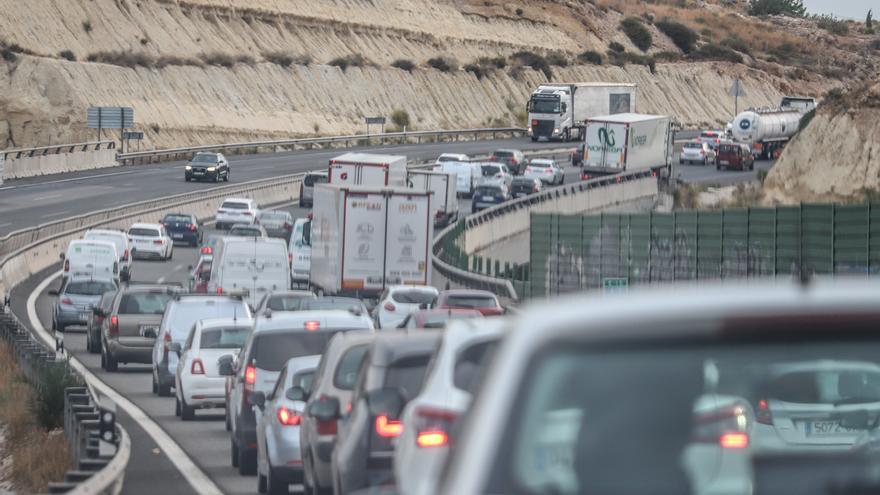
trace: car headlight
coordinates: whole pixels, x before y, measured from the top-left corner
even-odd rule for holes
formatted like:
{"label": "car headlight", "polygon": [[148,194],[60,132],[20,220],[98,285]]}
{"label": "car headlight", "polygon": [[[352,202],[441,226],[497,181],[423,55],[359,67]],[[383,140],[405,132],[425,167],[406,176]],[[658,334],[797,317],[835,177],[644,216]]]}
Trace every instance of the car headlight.
{"label": "car headlight", "polygon": [[185,170],[189,171],[192,170],[192,166],[188,165],[186,165],[185,168]]}
{"label": "car headlight", "polygon": [[216,169],[216,167],[208,167],[207,170],[209,172],[214,172]]}
{"label": "car headlight", "polygon": [[555,134],[558,134],[559,133],[559,129],[557,128],[553,130],[554,135]]}

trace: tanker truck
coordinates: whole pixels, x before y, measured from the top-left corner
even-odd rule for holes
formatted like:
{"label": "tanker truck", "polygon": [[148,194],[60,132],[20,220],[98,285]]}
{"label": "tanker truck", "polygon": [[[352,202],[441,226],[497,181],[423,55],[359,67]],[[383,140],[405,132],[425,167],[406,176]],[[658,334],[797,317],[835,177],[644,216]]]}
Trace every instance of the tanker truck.
{"label": "tanker truck", "polygon": [[731,129],[734,140],[751,146],[752,152],[756,159],[768,159],[773,157],[775,151],[782,148],[785,144],[798,130],[803,113],[796,109],[783,109],[761,110],[751,109],[741,113],[735,118]]}

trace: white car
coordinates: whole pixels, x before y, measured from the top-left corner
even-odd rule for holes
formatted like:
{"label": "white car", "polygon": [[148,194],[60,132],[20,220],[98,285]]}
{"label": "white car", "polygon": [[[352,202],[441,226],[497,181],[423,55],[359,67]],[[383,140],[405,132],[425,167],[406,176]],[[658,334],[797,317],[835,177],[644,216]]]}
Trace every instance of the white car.
{"label": "white car", "polygon": [[289,242],[288,249],[290,261],[291,287],[304,286],[308,286],[310,279],[310,270],[311,246],[310,242],[311,220],[308,218],[299,218],[295,220],[292,234]]}
{"label": "white car", "polygon": [[387,288],[380,297],[375,312],[375,318],[378,328],[396,328],[412,313],[421,309],[426,309],[435,302],[439,294],[439,290],[431,286],[407,285],[394,285]]}
{"label": "white car", "polygon": [[679,161],[680,165],[686,163],[691,164],[698,163],[703,165],[714,164],[716,157],[716,152],[708,143],[696,141],[684,143]]}
{"label": "white car", "polygon": [[400,493],[415,494],[427,492],[435,486],[449,448],[449,439],[455,422],[467,412],[482,368],[502,337],[508,324],[507,320],[500,318],[481,319],[451,321],[444,331],[440,348],[434,356],[432,365],[419,395],[407,404],[402,415],[403,432],[397,442],[394,459],[395,476]]}
{"label": "white car", "polygon": [[127,233],[131,248],[131,258],[154,258],[164,260],[170,260],[173,256],[173,242],[163,225],[159,224],[139,224],[131,225]]}
{"label": "white car", "polygon": [[555,160],[548,159],[532,159],[525,168],[523,173],[523,177],[540,180],[543,184],[556,185],[564,183],[564,172]]}
{"label": "white car", "polygon": [[443,153],[436,159],[435,164],[440,164],[446,162],[466,162],[470,161],[470,157],[466,154],[452,153]]}
{"label": "white car", "polygon": [[85,233],[84,240],[97,240],[111,242],[115,244],[119,260],[118,264],[120,281],[128,281],[131,277],[131,262],[129,238],[125,232],[117,230],[113,230],[91,229]]}
{"label": "white car", "polygon": [[196,408],[226,408],[226,399],[225,390],[226,378],[219,374],[218,359],[225,355],[237,355],[252,332],[253,322],[248,318],[241,319],[224,318],[199,320],[192,328],[186,341],[182,346],[178,341],[169,344],[169,351],[180,353],[175,376],[175,392],[176,396],[175,413],[185,421],[194,419]]}
{"label": "white car", "polygon": [[481,176],[481,169],[479,164],[474,162],[464,162],[446,161],[442,163],[434,166],[433,171],[438,172],[450,173],[456,175],[456,193],[460,196],[471,197]]}
{"label": "white car", "polygon": [[254,224],[260,212],[259,208],[255,200],[246,198],[226,198],[219,208],[215,217],[217,230],[222,230],[228,228],[236,224]]}
{"label": "white car", "polygon": [[512,183],[513,177],[507,165],[499,163],[490,163],[480,163],[481,177],[477,185],[503,184],[508,190]]}

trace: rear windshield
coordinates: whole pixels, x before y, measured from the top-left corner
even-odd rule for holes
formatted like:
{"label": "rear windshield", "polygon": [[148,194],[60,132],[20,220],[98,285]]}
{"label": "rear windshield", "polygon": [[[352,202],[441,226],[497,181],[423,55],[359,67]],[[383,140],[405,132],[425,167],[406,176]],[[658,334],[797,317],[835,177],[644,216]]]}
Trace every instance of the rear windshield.
{"label": "rear windshield", "polygon": [[203,329],[201,333],[200,346],[201,349],[237,349],[243,347],[251,333],[252,327],[229,327],[227,328],[219,328]]}
{"label": "rear windshield", "polygon": [[230,230],[230,234],[234,236],[254,236],[258,237],[262,235],[262,232],[258,228],[250,227],[234,227]]}
{"label": "rear windshield", "polygon": [[459,161],[459,157],[449,156],[440,156],[437,161],[442,163],[443,162],[448,162]]}
{"label": "rear windshield", "polygon": [[128,233],[133,236],[150,237],[159,237],[159,233],[157,229],[137,228],[131,228]]}
{"label": "rear windshield", "polygon": [[427,355],[410,357],[392,364],[389,368],[385,378],[384,386],[388,388],[398,389],[407,401],[415,397],[421,389],[424,380],[426,369],[431,355]]}
{"label": "rear windshield", "polygon": [[248,204],[240,202],[226,201],[221,206],[221,208],[227,209],[244,210],[248,209]]}
{"label": "rear windshield", "polygon": [[723,153],[737,153],[739,149],[739,147],[734,145],[722,145],[719,147],[719,151]]}
{"label": "rear windshield", "polygon": [[178,215],[170,215],[165,217],[164,222],[169,223],[173,222],[176,223],[192,223],[192,218],[188,216]]}
{"label": "rear windshield", "polygon": [[779,376],[765,384],[761,389],[760,396],[766,399],[773,399],[785,402],[804,404],[824,404],[837,405],[861,403],[880,402],[880,370],[870,368],[863,370],[858,369],[848,370],[812,370],[793,372]]}
{"label": "rear windshield", "polygon": [[202,301],[192,301],[179,304],[173,307],[172,314],[168,315],[172,338],[178,340],[185,339],[196,322],[203,319],[226,318],[246,318],[249,313],[245,302],[231,299],[210,298]]}
{"label": "rear windshield", "polygon": [[500,166],[494,165],[485,165],[481,167],[482,171],[482,177],[492,177],[497,174],[501,173],[501,169]]}
{"label": "rear windshield", "polygon": [[552,162],[532,161],[529,165],[534,168],[550,168],[554,167]]}
{"label": "rear windshield", "polygon": [[497,341],[493,341],[481,342],[473,345],[460,352],[456,360],[453,379],[454,386],[471,394],[475,391],[481,377],[482,372],[488,360],[488,356],[493,352],[497,345]]}
{"label": "rear windshield", "polygon": [[512,151],[504,151],[500,150],[494,152],[493,156],[498,157],[506,158],[514,156]]}
{"label": "rear windshield", "polygon": [[476,195],[501,195],[502,193],[501,188],[497,187],[487,186],[480,186],[476,188]]}
{"label": "rear windshield", "polygon": [[481,308],[493,308],[497,307],[495,299],[489,296],[469,295],[449,295],[446,300],[446,304],[452,307],[472,309]]}
{"label": "rear windshield", "polygon": [[112,282],[106,281],[73,281],[68,283],[63,293],[68,294],[90,296],[96,296],[103,295],[105,292],[115,290],[116,286]]}
{"label": "rear windshield", "polygon": [[158,315],[163,315],[167,304],[171,299],[171,294],[164,293],[134,293],[124,294],[121,299],[117,312],[118,314],[131,315],[139,314]]}
{"label": "rear windshield", "polygon": [[340,390],[353,390],[357,380],[359,371],[369,346],[365,344],[352,347],[346,351],[340,360],[334,374],[333,385]]}
{"label": "rear windshield", "polygon": [[310,299],[302,301],[302,310],[349,310],[356,308],[359,310],[363,310],[363,303],[357,299],[342,298],[332,299],[322,299]]}
{"label": "rear windshield", "polygon": [[311,187],[316,184],[323,183],[327,183],[329,178],[325,175],[320,175],[316,174],[314,175],[306,175],[303,182],[306,187]]}
{"label": "rear windshield", "polygon": [[304,299],[305,300],[312,299],[312,297],[307,295],[281,295],[277,296],[271,296],[267,304],[267,308],[273,311],[298,311],[302,309]]}
{"label": "rear windshield", "polygon": [[297,386],[302,388],[305,392],[310,392],[313,381],[315,370],[304,370],[294,375],[291,381],[291,386],[293,387]]}
{"label": "rear windshield", "polygon": [[702,148],[703,144],[701,143],[685,143],[683,147],[685,148],[692,149],[697,149]]}
{"label": "rear windshield", "polygon": [[436,297],[433,293],[425,291],[413,290],[408,290],[404,291],[400,291],[392,293],[392,301],[403,304],[429,304],[433,303]]}
{"label": "rear windshield", "polygon": [[256,359],[256,366],[262,370],[271,371],[280,371],[289,359],[298,357],[323,354],[328,342],[336,332],[324,331],[320,332],[290,332],[257,334],[248,360]]}
{"label": "rear windshield", "polygon": [[279,212],[271,211],[269,212],[264,212],[259,215],[260,220],[266,219],[269,220],[277,220],[282,221],[288,219],[288,214],[284,212]]}

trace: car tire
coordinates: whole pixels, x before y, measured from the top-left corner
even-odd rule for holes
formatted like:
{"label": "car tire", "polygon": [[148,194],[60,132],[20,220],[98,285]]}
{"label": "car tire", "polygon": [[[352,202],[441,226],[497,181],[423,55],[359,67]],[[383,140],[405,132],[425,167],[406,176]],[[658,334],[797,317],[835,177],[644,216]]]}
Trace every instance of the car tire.
{"label": "car tire", "polygon": [[157,395],[161,397],[171,397],[171,385],[163,385],[161,382],[157,381],[156,386],[157,391]]}
{"label": "car tire", "polygon": [[263,473],[258,473],[257,489],[258,493],[263,494],[267,493],[267,489],[268,481],[267,477],[262,474]]}
{"label": "car tire", "polygon": [[224,182],[229,182],[229,177],[230,173],[229,170],[227,170],[224,176]]}
{"label": "car tire", "polygon": [[268,466],[268,471],[266,492],[270,495],[284,495],[289,493],[289,484],[284,482],[281,478],[273,474],[271,466]]}
{"label": "car tire", "polygon": [[154,375],[153,374],[151,378],[152,386],[152,393],[154,394],[158,394],[158,385]]}
{"label": "car tire", "polygon": [[106,371],[106,367],[105,354],[102,347],[100,358],[100,363],[101,369]]}
{"label": "car tire", "polygon": [[238,466],[239,474],[245,476],[252,476],[256,474],[257,468],[257,460],[256,452],[250,451],[246,449],[242,449],[239,445],[238,452]]}
{"label": "car tire", "polygon": [[104,358],[105,364],[105,370],[109,372],[116,372],[118,369],[118,362],[112,354],[113,353],[106,353]]}
{"label": "car tire", "polygon": [[531,139],[532,142],[537,142],[538,140],[539,139],[535,136],[532,136]]}
{"label": "car tire", "polygon": [[181,414],[181,405],[180,401],[178,397],[175,397],[175,416],[180,418]]}
{"label": "car tire", "polygon": [[231,431],[231,426],[229,412],[229,404],[225,409],[225,429],[227,432]]}
{"label": "car tire", "polygon": [[231,439],[231,463],[233,468],[239,468],[239,452],[238,447],[234,440],[235,439]]}
{"label": "car tire", "polygon": [[180,412],[180,416],[183,421],[191,421],[195,419],[195,409],[187,404],[184,399],[179,401]]}

